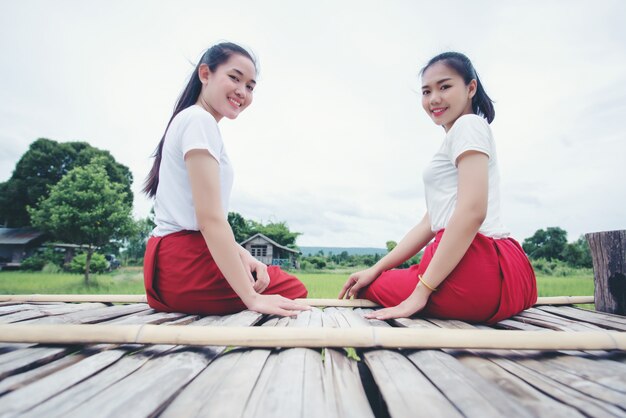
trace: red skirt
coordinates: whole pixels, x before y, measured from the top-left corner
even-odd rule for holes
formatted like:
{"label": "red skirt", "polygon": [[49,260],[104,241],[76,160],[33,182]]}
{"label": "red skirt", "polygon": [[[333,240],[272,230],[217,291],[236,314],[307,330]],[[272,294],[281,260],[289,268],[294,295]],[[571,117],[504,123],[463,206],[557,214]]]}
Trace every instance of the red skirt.
{"label": "red skirt", "polygon": [[[476,322],[494,323],[512,316],[534,305],[537,299],[536,278],[529,260],[518,242],[511,238],[505,239],[494,239],[478,233],[466,253],[455,268],[431,295],[421,315],[446,319],[455,319]],[[360,292],[361,296],[387,307],[396,306],[411,294],[419,282],[418,275],[424,273],[437,249],[443,232],[443,229],[436,234],[435,241],[426,247],[420,264],[406,269],[389,270],[380,275],[371,285]]]}
{"label": "red skirt", "polygon": [[[218,268],[209,251],[203,237],[199,231],[182,231],[161,237],[149,237],[144,260],[144,281],[149,306],[160,311],[207,315],[235,313],[246,309],[245,305],[231,287]],[[291,299],[307,297],[307,289],[296,277],[288,274],[276,266],[268,266],[270,282],[263,294],[278,294]]]}

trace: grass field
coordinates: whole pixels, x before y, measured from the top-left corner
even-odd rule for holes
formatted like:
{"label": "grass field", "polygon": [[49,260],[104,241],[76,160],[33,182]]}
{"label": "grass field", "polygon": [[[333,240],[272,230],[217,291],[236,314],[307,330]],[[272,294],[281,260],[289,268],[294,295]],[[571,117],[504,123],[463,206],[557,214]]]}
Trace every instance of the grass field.
{"label": "grass field", "polygon": [[[54,274],[4,271],[0,273],[0,294],[86,294],[90,293],[103,294],[144,294],[142,270],[138,268],[123,268],[112,273],[92,276],[90,286],[85,286],[82,275],[70,274]],[[537,276],[539,296],[566,296],[593,295],[593,277],[589,274],[578,274],[564,277],[544,276]],[[295,273],[303,282],[309,290],[309,298],[335,298],[349,275],[347,272],[338,273],[334,272],[308,273]]]}

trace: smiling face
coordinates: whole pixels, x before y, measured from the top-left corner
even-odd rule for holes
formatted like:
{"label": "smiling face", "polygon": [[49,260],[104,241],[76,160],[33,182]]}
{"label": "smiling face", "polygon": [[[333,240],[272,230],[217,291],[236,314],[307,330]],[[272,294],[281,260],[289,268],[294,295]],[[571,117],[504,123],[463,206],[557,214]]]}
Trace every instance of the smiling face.
{"label": "smiling face", "polygon": [[202,88],[197,103],[210,113],[219,122],[223,116],[233,120],[246,108],[252,103],[256,72],[255,65],[250,59],[239,54],[233,54],[227,61],[216,68],[215,72],[211,72],[207,64],[201,64],[198,70],[198,76],[202,84]]}
{"label": "smiling face", "polygon": [[460,116],[473,113],[472,106],[472,99],[476,92],[477,80],[472,80],[466,85],[463,79],[456,71],[439,61],[433,64],[424,71],[422,77],[422,105],[425,111],[437,125],[442,125],[447,133],[454,123]]}

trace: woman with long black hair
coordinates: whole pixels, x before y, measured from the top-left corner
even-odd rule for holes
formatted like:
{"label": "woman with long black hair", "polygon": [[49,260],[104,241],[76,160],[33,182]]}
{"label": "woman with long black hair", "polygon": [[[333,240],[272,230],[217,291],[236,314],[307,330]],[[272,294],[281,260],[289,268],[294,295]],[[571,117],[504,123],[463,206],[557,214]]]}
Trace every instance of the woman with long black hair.
{"label": "woman with long black hair", "polygon": [[155,199],[155,228],[148,242],[144,262],[144,281],[149,305],[157,310],[198,314],[226,314],[248,309],[264,313],[291,316],[309,308],[290,299],[306,297],[307,291],[302,283],[276,266],[268,266],[258,261],[236,242],[227,220],[228,207],[233,180],[233,170],[217,124],[223,117],[234,119],[252,103],[257,71],[255,60],[247,50],[233,43],[221,43],[213,46],[204,53],[180,97],[162,138],[156,150],[153,166],[145,183],[144,192]]}

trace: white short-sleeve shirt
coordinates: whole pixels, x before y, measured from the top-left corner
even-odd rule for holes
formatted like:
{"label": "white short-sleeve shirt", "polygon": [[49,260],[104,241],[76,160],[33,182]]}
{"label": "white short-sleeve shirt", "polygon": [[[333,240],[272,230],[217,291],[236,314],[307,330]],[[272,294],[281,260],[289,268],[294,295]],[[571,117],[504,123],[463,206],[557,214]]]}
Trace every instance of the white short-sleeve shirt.
{"label": "white short-sleeve shirt", "polygon": [[488,168],[488,202],[486,218],[478,231],[482,234],[495,238],[504,238],[509,236],[509,232],[501,222],[500,203],[500,181],[495,142],[489,125],[485,119],[474,114],[460,116],[448,132],[440,148],[424,171],[423,176],[425,187],[426,203],[432,231],[436,232],[446,227],[453,213],[457,203],[458,179],[457,159],[463,153],[471,150],[483,153],[489,157]]}
{"label": "white short-sleeve shirt", "polygon": [[233,170],[224,146],[216,120],[211,114],[197,104],[183,110],[175,116],[170,125],[165,136],[159,173],[159,181],[154,204],[156,228],[152,231],[154,236],[162,236],[183,230],[199,230],[193,202],[189,178],[184,158],[187,152],[194,149],[207,149],[219,164],[221,203],[225,214],[227,216],[233,180]]}

